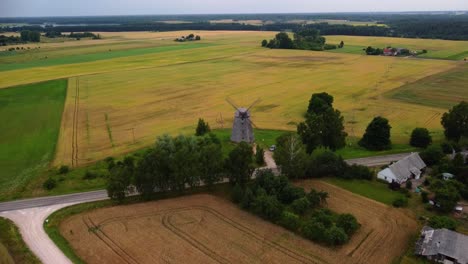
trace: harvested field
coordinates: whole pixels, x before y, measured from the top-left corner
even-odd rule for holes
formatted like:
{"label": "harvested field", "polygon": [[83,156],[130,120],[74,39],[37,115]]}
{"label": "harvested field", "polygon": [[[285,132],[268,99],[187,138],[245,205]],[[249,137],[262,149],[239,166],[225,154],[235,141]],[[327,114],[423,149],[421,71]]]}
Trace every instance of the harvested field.
{"label": "harvested field", "polygon": [[70,243],[75,252],[87,263],[188,263],[264,263],[390,263],[394,257],[403,253],[410,235],[409,230],[414,230],[416,223],[400,211],[350,193],[324,183],[307,181],[300,184],[306,186],[313,184],[330,192],[330,208],[339,212],[353,212],[363,225],[347,245],[334,249],[321,246],[297,236],[286,230],[239,209],[234,204],[210,195],[198,195],[126,206],[119,206],[95,210],[68,218],[60,226],[61,233]]}

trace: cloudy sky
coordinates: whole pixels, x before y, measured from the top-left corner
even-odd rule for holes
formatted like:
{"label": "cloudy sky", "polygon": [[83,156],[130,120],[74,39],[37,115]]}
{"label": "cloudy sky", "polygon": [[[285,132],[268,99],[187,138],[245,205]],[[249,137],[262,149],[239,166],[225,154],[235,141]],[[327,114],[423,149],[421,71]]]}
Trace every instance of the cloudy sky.
{"label": "cloudy sky", "polygon": [[468,0],[395,0],[387,1],[365,0],[280,0],[232,0],[228,1],[218,0],[104,0],[0,0],[0,17],[31,16],[72,16],[95,15],[127,15],[150,14],[200,14],[223,13],[290,13],[295,12],[299,13],[318,12],[355,12],[378,11],[423,11],[468,10]]}

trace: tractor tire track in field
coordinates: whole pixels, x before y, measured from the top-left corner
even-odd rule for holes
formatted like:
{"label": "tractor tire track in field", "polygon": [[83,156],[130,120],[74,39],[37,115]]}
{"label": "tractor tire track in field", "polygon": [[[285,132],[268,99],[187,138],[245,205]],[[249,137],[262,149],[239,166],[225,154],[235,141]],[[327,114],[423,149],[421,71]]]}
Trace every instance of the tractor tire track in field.
{"label": "tractor tire track in field", "polygon": [[172,218],[172,214],[167,216],[167,214],[162,216],[162,222],[163,226],[184,241],[188,243],[192,246],[218,263],[230,263],[230,261],[226,259],[219,255],[215,252],[185,233],[177,228],[176,226],[171,223],[170,219]]}
{"label": "tractor tire track in field", "polygon": [[78,166],[78,128],[79,108],[79,98],[80,94],[79,81],[79,77],[76,78],[75,91],[75,95],[74,108],[73,117],[72,138],[72,167],[74,167]]}
{"label": "tractor tire track in field", "polygon": [[87,216],[82,218],[84,223],[87,227],[89,231],[96,235],[97,238],[107,245],[107,247],[113,251],[116,254],[125,262],[131,264],[139,264],[139,262],[135,260],[135,259],[116,243],[110,238],[102,231],[100,230],[99,226],[94,224],[92,220],[89,216]]}
{"label": "tractor tire track in field", "polygon": [[[212,208],[205,206],[193,206],[189,207],[183,207],[165,210],[154,213],[134,215],[127,217],[108,218],[96,226],[102,227],[115,222],[119,222],[123,220],[136,219],[144,217],[162,215],[162,224],[171,232],[218,263],[229,263],[231,262],[207,247],[189,234],[180,229],[171,221],[174,215],[180,212],[198,210],[209,213],[229,226],[243,233],[259,243],[279,251],[285,255],[301,263],[328,263],[324,260],[314,256],[315,260],[294,251],[286,247],[275,241],[267,240],[256,232],[229,218]],[[99,232],[104,233],[101,229]],[[111,241],[113,240],[107,237]],[[114,241],[113,244],[117,244]]]}

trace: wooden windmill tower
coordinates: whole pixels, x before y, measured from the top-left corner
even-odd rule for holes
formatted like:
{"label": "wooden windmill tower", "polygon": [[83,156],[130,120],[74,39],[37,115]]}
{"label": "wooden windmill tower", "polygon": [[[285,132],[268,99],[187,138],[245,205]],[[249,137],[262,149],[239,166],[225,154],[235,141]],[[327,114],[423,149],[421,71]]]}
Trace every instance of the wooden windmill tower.
{"label": "wooden windmill tower", "polygon": [[252,126],[257,127],[251,120],[250,109],[259,102],[262,100],[258,99],[254,102],[247,108],[242,107],[238,107],[230,98],[226,98],[226,101],[233,106],[236,111],[235,113],[232,131],[231,137],[231,141],[238,143],[244,141],[250,143],[254,143],[254,134]]}

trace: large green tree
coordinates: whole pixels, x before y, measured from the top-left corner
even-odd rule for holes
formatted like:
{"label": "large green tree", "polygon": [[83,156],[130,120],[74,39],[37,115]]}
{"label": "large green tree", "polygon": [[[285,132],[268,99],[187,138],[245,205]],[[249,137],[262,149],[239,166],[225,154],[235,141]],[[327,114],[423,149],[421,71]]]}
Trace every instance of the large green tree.
{"label": "large green tree", "polygon": [[327,147],[333,150],[339,149],[345,146],[345,142],[347,134],[344,130],[344,124],[343,126],[344,119],[339,110],[335,110],[331,107],[325,109],[320,113],[308,113],[305,122],[301,122],[298,126],[297,131],[306,147],[306,152],[310,153],[319,146]]}
{"label": "large green tree", "polygon": [[301,178],[305,177],[305,173],[307,164],[307,155],[300,137],[295,133],[286,133],[277,138],[277,147],[273,154],[274,159],[276,163],[281,169],[281,173],[285,175],[290,178]]}
{"label": "large green tree", "polygon": [[241,142],[230,152],[228,157],[225,163],[226,172],[228,173],[230,182],[234,184],[238,184],[243,187],[244,187],[250,179],[254,169],[253,162],[253,152],[251,146],[245,142]]}
{"label": "large green tree", "polygon": [[416,147],[425,148],[432,143],[432,138],[429,133],[429,131],[425,128],[415,128],[412,132],[410,140],[410,145]]}
{"label": "large green tree", "polygon": [[363,137],[359,142],[359,145],[367,149],[372,150],[379,150],[390,149],[391,147],[390,133],[391,127],[389,123],[388,119],[379,116],[374,118],[368,126]]}
{"label": "large green tree", "polygon": [[222,179],[223,165],[224,160],[223,159],[222,147],[220,143],[211,133],[210,136],[206,136],[199,141],[199,149],[200,176],[203,183],[210,187],[215,183]]}
{"label": "large green tree", "polygon": [[334,97],[325,92],[322,93],[317,93],[313,94],[309,102],[308,111],[306,111],[310,114],[315,113],[315,114],[319,114],[325,112],[327,109],[332,107],[333,105]]}
{"label": "large green tree", "polygon": [[118,162],[109,170],[110,174],[106,188],[109,198],[116,201],[120,203],[125,199],[127,192],[132,180],[134,173],[134,168],[133,159],[127,158],[122,162]]}
{"label": "large green tree", "polygon": [[463,137],[468,137],[468,102],[462,101],[442,116],[441,124],[442,124],[445,130],[444,133],[446,138],[450,140],[458,141]]}

